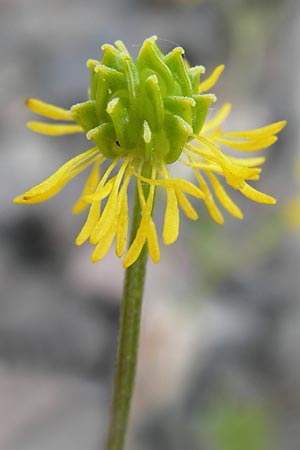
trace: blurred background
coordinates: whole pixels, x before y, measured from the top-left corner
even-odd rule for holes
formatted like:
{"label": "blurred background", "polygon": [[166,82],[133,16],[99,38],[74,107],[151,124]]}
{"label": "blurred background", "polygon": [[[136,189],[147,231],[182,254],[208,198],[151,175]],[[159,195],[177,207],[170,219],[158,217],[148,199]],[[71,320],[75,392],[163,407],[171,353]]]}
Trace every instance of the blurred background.
{"label": "blurred background", "polygon": [[85,218],[71,215],[71,209],[82,188],[83,177],[70,183],[61,194],[47,203],[30,207],[12,205],[11,199],[42,180],[67,160],[89,146],[84,138],[78,135],[54,138],[33,134],[24,125],[34,116],[23,106],[25,97],[36,97],[67,108],[85,99],[90,76],[84,62],[89,58],[101,59],[100,45],[122,39],[135,56],[142,41],[154,33],[160,37],[158,44],[166,52],[176,44],[184,46],[189,62],[206,66],[208,74],[217,64],[226,63],[226,69],[214,90],[218,97],[217,108],[225,101],[233,101],[234,109],[227,123],[228,129],[241,130],[284,119],[288,120],[288,127],[280,134],[279,142],[266,152],[268,159],[258,188],[279,198],[275,208],[259,205],[232,193],[246,215],[242,223],[226,215],[223,228],[214,224],[202,205],[199,222],[194,223],[183,217],[178,242],[169,248],[162,247],[161,263],[156,267],[150,262],[146,286],[138,374],[127,446],[131,450],[300,450],[300,304],[299,291],[300,221],[299,217],[300,67],[300,6],[298,0],[105,0],[0,0],[0,40],[1,44],[0,91],[0,129],[1,133],[0,164],[1,201],[0,228],[1,251],[0,256],[0,450],[100,450],[103,446],[109,406],[116,345],[123,272],[113,251],[100,263],[92,265],[89,260],[91,246],[75,247],[74,240]]}

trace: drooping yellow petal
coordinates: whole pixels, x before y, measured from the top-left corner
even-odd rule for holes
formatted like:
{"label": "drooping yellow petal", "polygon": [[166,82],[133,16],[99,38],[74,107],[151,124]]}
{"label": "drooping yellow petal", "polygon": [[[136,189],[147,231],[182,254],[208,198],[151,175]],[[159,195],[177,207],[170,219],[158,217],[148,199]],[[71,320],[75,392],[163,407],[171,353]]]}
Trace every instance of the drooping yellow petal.
{"label": "drooping yellow petal", "polygon": [[119,162],[121,158],[119,157],[112,161],[112,162],[105,172],[94,194],[88,195],[86,196],[86,200],[88,203],[92,203],[92,202],[101,200],[107,196],[110,193],[112,186],[109,185],[113,185],[117,176],[118,175],[113,176],[106,184],[106,181],[113,170],[117,165]]}
{"label": "drooping yellow petal", "polygon": [[[150,215],[149,221],[149,225],[147,237],[148,248],[149,254],[151,258],[154,263],[158,263],[160,260],[160,251],[158,239],[155,225],[153,220],[151,216]],[[138,178],[137,180],[137,185],[140,203],[142,210],[144,210],[146,202],[144,196],[144,194],[141,182]]]}
{"label": "drooping yellow petal", "polygon": [[276,204],[276,199],[273,197],[263,193],[257,190],[245,182],[243,188],[239,190],[243,193],[242,194],[254,201],[258,203],[269,204]]}
{"label": "drooping yellow petal", "polygon": [[154,179],[152,180],[137,173],[134,175],[141,180],[151,185],[154,185],[160,187],[169,188],[173,188],[178,189],[184,192],[197,198],[203,198],[203,192],[196,186],[187,180],[175,178],[163,179]]}
{"label": "drooping yellow petal", "polygon": [[22,195],[15,198],[13,203],[18,203],[29,204],[42,202],[54,196],[63,188],[65,184],[79,172],[85,169],[89,165],[96,161],[94,159],[99,157],[99,153],[98,148],[94,147],[78,155],[66,163],[47,179],[29,190]]}
{"label": "drooping yellow petal", "polygon": [[128,229],[128,203],[127,190],[133,171],[132,167],[127,167],[124,177],[123,183],[120,192],[118,200],[119,204],[118,209],[118,223],[116,239],[116,255],[119,257],[123,256],[126,248]]}
{"label": "drooping yellow petal", "polygon": [[148,232],[147,239],[149,255],[150,255],[151,259],[154,263],[158,263],[160,260],[160,250],[158,240],[158,238],[155,225],[152,219],[150,219],[149,227]]}
{"label": "drooping yellow petal", "polygon": [[[169,245],[176,241],[179,231],[179,215],[178,204],[176,194],[174,188],[167,188],[167,204],[165,212],[164,220],[163,233],[163,240],[165,245]],[[162,165],[163,175],[167,181],[169,177],[165,164]]]}
{"label": "drooping yellow petal", "polygon": [[165,245],[169,245],[176,241],[179,233],[179,213],[177,199],[174,189],[168,188],[167,191],[167,205],[165,213],[163,232],[163,240]]}
{"label": "drooping yellow petal", "polygon": [[118,212],[118,195],[119,187],[121,183],[125,170],[129,163],[130,158],[126,158],[122,164],[118,172],[106,205],[102,214],[97,224],[94,228],[91,234],[90,239],[91,244],[95,244],[101,240],[104,235],[106,235],[107,231],[111,226],[113,221],[116,217]]}
{"label": "drooping yellow petal", "polygon": [[49,123],[31,121],[27,123],[27,127],[32,130],[38,133],[48,135],[57,136],[61,135],[79,133],[83,132],[83,130],[80,125],[58,124],[47,124]]}
{"label": "drooping yellow petal", "polygon": [[118,224],[116,240],[116,255],[119,257],[123,256],[124,253],[126,249],[127,238],[128,228],[128,203],[127,192],[125,192],[124,197],[121,204],[119,217],[118,220]]}
{"label": "drooping yellow petal", "polygon": [[[231,179],[234,179],[234,176],[244,178],[246,179],[255,177],[261,173],[261,169],[259,168],[243,167],[240,165],[235,164],[231,161],[229,157],[226,156],[216,144],[209,139],[202,136],[197,136],[197,140],[201,143],[207,146],[207,147],[213,154],[218,163],[223,169],[224,174],[227,173]],[[201,156],[201,152],[189,145],[189,149],[190,149]]]}
{"label": "drooping yellow petal", "polygon": [[[120,225],[120,216],[122,203],[125,195],[127,200],[126,190],[130,177],[126,180],[126,184],[122,186],[120,193],[118,194],[118,190],[130,158],[126,158],[119,170],[118,174],[114,177],[114,181],[111,192],[103,213],[91,233],[90,238],[91,243],[97,244],[92,254],[91,259],[92,262],[96,262],[104,258],[111,246]],[[126,225],[125,236],[125,246],[126,242],[127,226]],[[128,210],[125,219],[128,223]],[[121,251],[121,247],[119,247],[118,251]],[[122,224],[125,224],[124,220]]]}
{"label": "drooping yellow petal", "polygon": [[90,194],[85,196],[85,200],[88,204],[92,203],[96,201],[101,201],[107,197],[110,193],[112,189],[116,179],[117,175],[116,175],[111,178],[105,184],[104,181],[101,185],[101,189],[99,189],[100,183],[98,185],[96,190],[94,194]]}
{"label": "drooping yellow petal", "polygon": [[[149,228],[147,236],[148,248],[150,256],[153,262],[157,263],[160,259],[160,252],[158,240],[155,223],[154,222],[151,214],[149,218]],[[144,208],[145,210],[146,201],[144,195],[144,191],[142,185],[141,179],[137,179],[137,185],[140,203],[143,212]]]}
{"label": "drooping yellow petal", "polygon": [[241,142],[243,141],[236,141],[228,139],[224,139],[221,137],[216,136],[213,139],[218,142],[222,144],[237,150],[242,151],[257,151],[262,150],[269,147],[275,143],[278,139],[276,136],[272,136],[255,140],[247,141]]}
{"label": "drooping yellow petal", "polygon": [[[247,158],[243,159],[241,158],[225,157],[229,160],[229,165],[224,171],[224,163],[222,168],[221,164],[203,162],[196,156],[192,154],[187,151],[185,151],[186,156],[190,157],[190,161],[180,159],[180,161],[183,165],[213,172],[219,175],[226,176],[230,178],[229,174],[230,170],[235,174],[232,178],[236,178],[237,177],[252,180],[258,180],[262,169],[260,168],[250,169],[253,167],[260,164],[264,163],[266,159],[265,157],[251,158]],[[246,170],[243,168],[246,167]]]}
{"label": "drooping yellow petal", "polygon": [[[155,189],[155,184],[150,184],[149,194],[144,208],[142,211],[142,216],[141,220],[136,236],[131,245],[123,261],[123,267],[125,268],[130,266],[136,261],[140,254],[143,248],[146,239],[149,232],[150,225],[150,221],[153,205]],[[153,167],[150,181],[155,179],[156,173],[156,169]]]}
{"label": "drooping yellow petal", "polygon": [[212,88],[218,80],[225,67],[223,64],[218,66],[217,66],[209,77],[204,81],[199,84],[198,91],[200,93],[205,92]]}
{"label": "drooping yellow petal", "polygon": [[88,239],[98,220],[100,213],[101,206],[100,202],[94,202],[90,207],[88,215],[86,221],[77,237],[75,241],[76,245],[80,246],[81,245]]}
{"label": "drooping yellow petal", "polygon": [[216,205],[214,201],[213,197],[206,182],[203,177],[198,170],[194,168],[193,170],[196,178],[201,188],[205,195],[203,200],[211,216],[215,221],[215,222],[219,224],[223,224],[224,223],[224,219],[220,211]]}
{"label": "drooping yellow petal", "polygon": [[91,257],[91,261],[94,263],[97,262],[105,257],[111,246],[117,230],[117,221],[114,221],[112,225],[103,236],[102,235],[94,250]]}
{"label": "drooping yellow petal", "polygon": [[99,170],[99,165],[104,161],[104,157],[100,163],[100,160],[95,163],[86,181],[82,192],[79,198],[76,203],[73,207],[72,211],[74,214],[78,214],[82,212],[86,207],[88,203],[85,198],[85,196],[94,192],[99,182],[100,175]]}
{"label": "drooping yellow petal", "polygon": [[230,156],[229,157],[229,158],[233,163],[244,166],[251,167],[255,167],[261,165],[266,161],[266,157],[262,157],[244,158],[238,158]]}
{"label": "drooping yellow petal", "polygon": [[229,115],[231,111],[232,106],[231,103],[225,103],[214,116],[213,118],[209,120],[203,125],[202,132],[205,133],[209,131],[213,130],[221,125],[226,119]]}
{"label": "drooping yellow petal", "polygon": [[186,216],[192,220],[197,220],[199,216],[193,207],[190,202],[182,192],[178,190],[174,191],[176,192],[177,199],[180,206],[186,215]]}
{"label": "drooping yellow petal", "polygon": [[236,132],[228,132],[222,133],[222,136],[227,137],[234,137],[239,138],[254,139],[273,136],[273,135],[277,134],[286,126],[287,122],[285,121],[279,121],[263,127],[256,129],[246,131]]}
{"label": "drooping yellow petal", "polygon": [[218,179],[211,173],[209,171],[205,171],[205,172],[209,179],[211,183],[214,190],[216,196],[220,202],[228,212],[238,219],[243,219],[243,214],[239,207],[238,207],[228,195],[223,187],[220,183]]}
{"label": "drooping yellow petal", "polygon": [[59,120],[72,121],[71,111],[65,109],[42,101],[38,99],[33,98],[29,98],[25,100],[25,105],[32,111],[40,115],[52,119]]}
{"label": "drooping yellow petal", "polygon": [[[81,245],[90,237],[98,222],[100,217],[101,211],[101,201],[109,195],[113,186],[114,181],[116,177],[111,178],[101,190],[102,195],[101,199],[96,199],[98,200],[92,202],[87,219],[78,236],[77,235],[76,244]],[[98,186],[102,186],[105,182],[106,178],[103,177]]]}

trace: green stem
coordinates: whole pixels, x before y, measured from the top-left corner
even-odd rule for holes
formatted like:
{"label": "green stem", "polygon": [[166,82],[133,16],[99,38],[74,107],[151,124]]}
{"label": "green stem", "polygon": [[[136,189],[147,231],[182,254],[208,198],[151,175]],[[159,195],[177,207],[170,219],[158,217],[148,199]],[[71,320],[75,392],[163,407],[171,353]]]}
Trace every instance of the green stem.
{"label": "green stem", "polygon": [[[118,349],[112,403],[110,421],[105,450],[123,450],[125,439],[134,387],[137,362],[141,313],[142,302],[147,256],[147,249],[145,244],[142,251],[136,262],[126,270],[121,311]],[[141,211],[137,188],[136,189],[131,231],[130,244],[136,235],[140,222]]]}

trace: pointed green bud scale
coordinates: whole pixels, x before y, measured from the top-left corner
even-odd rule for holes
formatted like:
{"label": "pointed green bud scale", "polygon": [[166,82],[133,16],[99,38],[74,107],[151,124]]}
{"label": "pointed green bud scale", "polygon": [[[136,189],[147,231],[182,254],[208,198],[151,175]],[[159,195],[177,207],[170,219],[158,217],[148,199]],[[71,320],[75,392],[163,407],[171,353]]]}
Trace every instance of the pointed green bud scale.
{"label": "pointed green bud scale", "polygon": [[193,130],[191,126],[179,116],[167,114],[165,120],[165,127],[166,133],[168,137],[169,143],[169,151],[165,158],[165,162],[170,164],[176,161],[180,155],[182,151],[184,144],[187,142],[188,138],[192,136]]}
{"label": "pointed green bud scale", "polygon": [[89,95],[89,99],[91,100],[95,100],[97,89],[98,81],[96,75],[95,69],[96,67],[99,63],[97,60],[88,60],[87,63],[87,67],[91,68],[90,69],[90,80]]}
{"label": "pointed green bud scale", "polygon": [[170,96],[165,99],[165,109],[169,112],[175,115],[179,116],[190,124],[192,123],[192,111],[196,104],[196,102],[192,97],[176,96]]}
{"label": "pointed green bud scale", "polygon": [[129,121],[129,113],[127,109],[122,102],[121,98],[114,98],[108,103],[107,108],[107,112],[111,118],[113,123],[117,141],[121,148],[131,148],[134,144],[134,135],[130,134]]}
{"label": "pointed green bud scale", "polygon": [[91,130],[87,134],[87,138],[94,141],[99,148],[101,148],[101,151],[104,156],[112,159],[116,157],[124,154],[119,144],[112,124],[104,123],[99,126]]}
{"label": "pointed green bud scale", "polygon": [[103,154],[108,158],[113,158],[119,155],[135,155],[145,161],[156,160],[171,163],[178,159],[185,144],[200,131],[206,118],[211,103],[216,98],[211,94],[198,94],[200,75],[205,72],[203,66],[189,67],[184,58],[184,49],[178,46],[165,55],[157,45],[157,36],[152,36],[144,41],[135,63],[122,41],[116,41],[114,46],[108,44],[102,45],[103,55],[101,61],[91,59],[87,63],[90,73],[89,101],[72,106],[72,118],[87,132],[87,137],[93,140]]}
{"label": "pointed green bud scale", "polygon": [[163,60],[160,54],[156,49],[156,45],[152,38],[150,38],[145,40],[139,53],[137,60],[137,65],[138,69],[149,68],[155,73],[159,74],[162,78],[169,89],[172,90],[174,87],[174,78],[170,70]]}
{"label": "pointed green bud scale", "polygon": [[122,56],[121,54],[116,48],[109,44],[105,44],[100,48],[102,49],[104,53],[102,58],[101,63],[107,66],[115,69],[122,72],[123,68]]}
{"label": "pointed green bud scale", "polygon": [[98,125],[98,120],[96,112],[96,102],[93,100],[91,100],[86,102],[80,103],[73,105],[71,109],[72,117],[86,132]]}
{"label": "pointed green bud scale", "polygon": [[118,50],[124,54],[126,54],[130,56],[130,55],[125,45],[121,40],[117,40],[116,42],[115,40],[115,46]]}
{"label": "pointed green bud scale", "polygon": [[165,56],[164,60],[170,69],[175,79],[179,86],[179,90],[182,95],[188,96],[192,96],[192,87],[191,82],[188,75],[187,70],[185,63],[183,59],[184,51],[181,47],[176,47],[178,48],[173,49],[170,53]]}
{"label": "pointed green bud scale", "polygon": [[196,92],[198,89],[201,74],[205,74],[205,70],[204,66],[199,65],[197,66],[191,67],[187,69],[187,73],[189,77],[192,87],[193,92]]}
{"label": "pointed green bud scale", "polygon": [[211,104],[211,103],[216,101],[216,96],[213,94],[206,94],[200,95],[202,94],[198,94],[193,96],[193,98],[196,102],[196,105],[193,110],[193,120],[192,122],[194,133],[199,133],[204,123],[208,113],[209,108]]}
{"label": "pointed green bud scale", "polygon": [[97,63],[99,64],[94,68],[95,73],[100,73],[105,80],[106,80],[108,84],[111,89],[116,89],[120,87],[120,84],[123,84],[125,86],[126,81],[123,73],[117,70],[102,64]]}
{"label": "pointed green bud scale", "polygon": [[158,130],[162,128],[164,121],[164,104],[163,99],[159,85],[159,81],[157,75],[151,75],[145,80],[146,90],[146,94],[153,106],[153,116],[151,121],[153,130]]}
{"label": "pointed green bud scale", "polygon": [[123,59],[123,61],[124,73],[127,81],[128,95],[131,104],[135,107],[137,98],[137,93],[139,86],[139,75],[135,65],[133,61],[130,56],[124,55],[122,59]]}

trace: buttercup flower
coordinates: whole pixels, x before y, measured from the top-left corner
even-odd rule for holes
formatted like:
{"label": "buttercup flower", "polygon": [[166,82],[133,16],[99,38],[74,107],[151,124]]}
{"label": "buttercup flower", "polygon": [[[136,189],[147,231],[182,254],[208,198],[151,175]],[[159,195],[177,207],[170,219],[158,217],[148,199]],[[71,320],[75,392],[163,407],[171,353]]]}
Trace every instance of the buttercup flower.
{"label": "buttercup flower", "polygon": [[[135,62],[121,41],[115,42],[115,46],[104,44],[102,61],[90,60],[86,63],[90,69],[89,99],[66,110],[35,99],[27,99],[27,106],[36,113],[60,123],[29,122],[27,127],[42,134],[59,135],[84,132],[89,140],[93,141],[93,147],[71,159],[46,180],[15,199],[15,203],[31,204],[45,201],[58,193],[66,183],[88,167],[92,167],[82,193],[73,209],[73,213],[79,213],[89,206],[87,219],[76,240],[76,244],[80,245],[89,240],[95,247],[91,258],[94,263],[104,257],[115,239],[116,255],[121,258],[124,254],[123,266],[127,267],[135,263],[145,243],[153,262],[159,262],[160,252],[156,228],[153,218],[153,207],[156,189],[163,188],[166,193],[166,205],[163,229],[163,241],[167,246],[177,239],[179,231],[179,208],[192,220],[198,219],[198,213],[187,196],[203,200],[212,218],[219,224],[223,224],[223,216],[215,201],[213,194],[224,208],[237,218],[243,218],[241,210],[228,195],[219,179],[223,178],[230,187],[238,190],[245,196],[259,203],[274,204],[276,199],[255,189],[250,183],[259,179],[265,157],[235,157],[227,155],[221,150],[221,146],[228,147],[241,153],[261,151],[277,141],[276,134],[286,125],[285,120],[258,129],[242,132],[223,132],[221,126],[231,110],[231,104],[224,104],[211,120],[206,122],[209,107],[217,98],[208,92],[215,84],[224,68],[219,65],[205,81],[199,81],[205,70],[203,66],[189,67],[183,58],[184,50],[178,46],[165,56],[156,44],[157,36],[145,40]],[[128,233],[128,187],[132,178],[136,179],[140,206],[142,211],[139,228],[133,241],[126,252]],[[176,162],[189,167],[195,181],[171,177],[171,165]]]}

